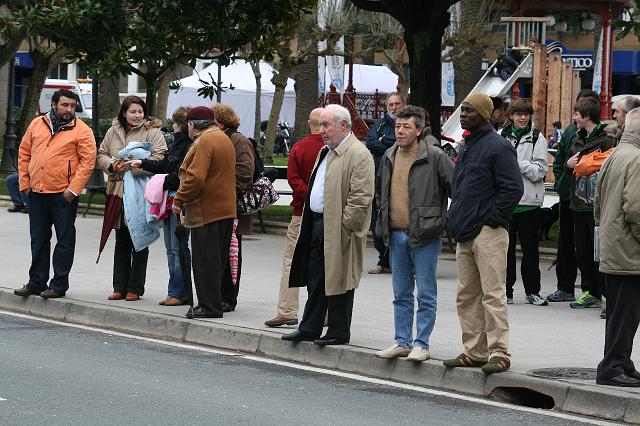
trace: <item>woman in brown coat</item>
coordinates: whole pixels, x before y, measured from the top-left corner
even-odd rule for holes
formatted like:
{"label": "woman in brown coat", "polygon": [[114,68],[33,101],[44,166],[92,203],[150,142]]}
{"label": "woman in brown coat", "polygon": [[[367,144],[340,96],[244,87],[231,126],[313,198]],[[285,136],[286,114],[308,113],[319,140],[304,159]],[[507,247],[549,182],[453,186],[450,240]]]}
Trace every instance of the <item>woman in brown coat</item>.
{"label": "woman in brown coat", "polygon": [[[158,160],[163,158],[167,149],[166,141],[159,129],[161,124],[160,120],[149,120],[146,113],[146,104],[142,99],[136,96],[128,96],[123,100],[117,118],[113,120],[113,125],[107,131],[98,151],[97,160],[98,167],[108,174],[107,194],[119,193],[122,197],[123,185],[122,179],[124,174],[129,168],[129,164],[125,163],[114,171],[114,160],[120,150],[124,148],[131,142],[149,142],[152,146],[150,160]],[[114,255],[113,280],[114,291],[107,299],[112,300],[118,300],[137,301],[144,293],[148,253],[148,247],[136,253],[134,249],[130,234],[123,216],[123,209],[112,227],[116,230],[116,239]],[[139,169],[133,169],[132,173],[139,175],[150,174]]]}
{"label": "woman in brown coat", "polygon": [[[240,126],[240,119],[230,106],[216,103],[213,107],[215,117],[215,121],[218,126],[231,140],[235,148],[236,160],[235,168],[236,176],[236,194],[252,186],[255,163],[252,143],[236,129]],[[252,215],[238,215],[238,225],[236,231],[238,242],[238,267],[236,285],[232,283],[230,263],[225,268],[221,290],[223,312],[235,311],[240,282],[242,260],[242,235],[250,235],[252,230]]]}

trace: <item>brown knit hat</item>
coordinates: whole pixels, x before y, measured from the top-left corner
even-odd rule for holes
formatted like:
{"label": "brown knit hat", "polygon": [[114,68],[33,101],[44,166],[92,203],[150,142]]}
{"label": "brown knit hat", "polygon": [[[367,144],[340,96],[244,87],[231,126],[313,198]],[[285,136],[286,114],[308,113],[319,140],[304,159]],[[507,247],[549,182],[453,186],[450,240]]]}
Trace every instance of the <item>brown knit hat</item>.
{"label": "brown knit hat", "polygon": [[214,120],[215,116],[214,112],[211,108],[203,106],[198,106],[191,109],[188,113],[186,117],[186,121],[199,120]]}
{"label": "brown knit hat", "polygon": [[483,93],[474,93],[469,95],[464,99],[463,103],[467,103],[474,107],[477,110],[484,120],[489,121],[494,108],[493,103],[490,97]]}

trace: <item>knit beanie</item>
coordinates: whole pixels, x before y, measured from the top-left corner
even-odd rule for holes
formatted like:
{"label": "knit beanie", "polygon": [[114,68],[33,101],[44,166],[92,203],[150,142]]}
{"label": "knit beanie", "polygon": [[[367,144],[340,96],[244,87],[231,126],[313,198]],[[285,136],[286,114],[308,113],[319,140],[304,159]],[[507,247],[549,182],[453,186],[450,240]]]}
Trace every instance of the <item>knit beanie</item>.
{"label": "knit beanie", "polygon": [[484,120],[489,121],[494,108],[493,103],[490,97],[483,93],[472,93],[464,99],[463,103],[467,103],[474,107],[478,112]]}
{"label": "knit beanie", "polygon": [[213,109],[208,107],[202,106],[198,106],[191,109],[188,113],[186,117],[186,121],[199,120],[215,120],[215,115]]}

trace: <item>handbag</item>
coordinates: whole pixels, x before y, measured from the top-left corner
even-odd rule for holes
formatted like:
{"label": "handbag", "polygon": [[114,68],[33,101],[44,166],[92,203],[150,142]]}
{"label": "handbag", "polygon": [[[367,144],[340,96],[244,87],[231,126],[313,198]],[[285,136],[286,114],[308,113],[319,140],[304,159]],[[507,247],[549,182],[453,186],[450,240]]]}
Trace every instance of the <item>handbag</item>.
{"label": "handbag", "polygon": [[248,215],[263,209],[270,205],[274,204],[279,198],[278,194],[270,181],[267,177],[263,176],[253,182],[250,188],[247,189],[240,192],[237,197],[237,210],[239,215]]}

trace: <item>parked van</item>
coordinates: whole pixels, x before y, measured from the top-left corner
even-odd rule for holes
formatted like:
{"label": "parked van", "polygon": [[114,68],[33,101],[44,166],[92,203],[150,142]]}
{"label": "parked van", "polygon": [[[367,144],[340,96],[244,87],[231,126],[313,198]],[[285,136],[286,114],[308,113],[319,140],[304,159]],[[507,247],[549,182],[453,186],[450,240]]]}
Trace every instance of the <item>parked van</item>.
{"label": "parked van", "polygon": [[89,83],[57,79],[47,79],[40,95],[38,109],[38,113],[47,113],[51,108],[51,99],[54,92],[60,89],[67,89],[79,95],[80,101],[76,107],[76,115],[81,118],[91,118],[92,114],[92,84]]}

